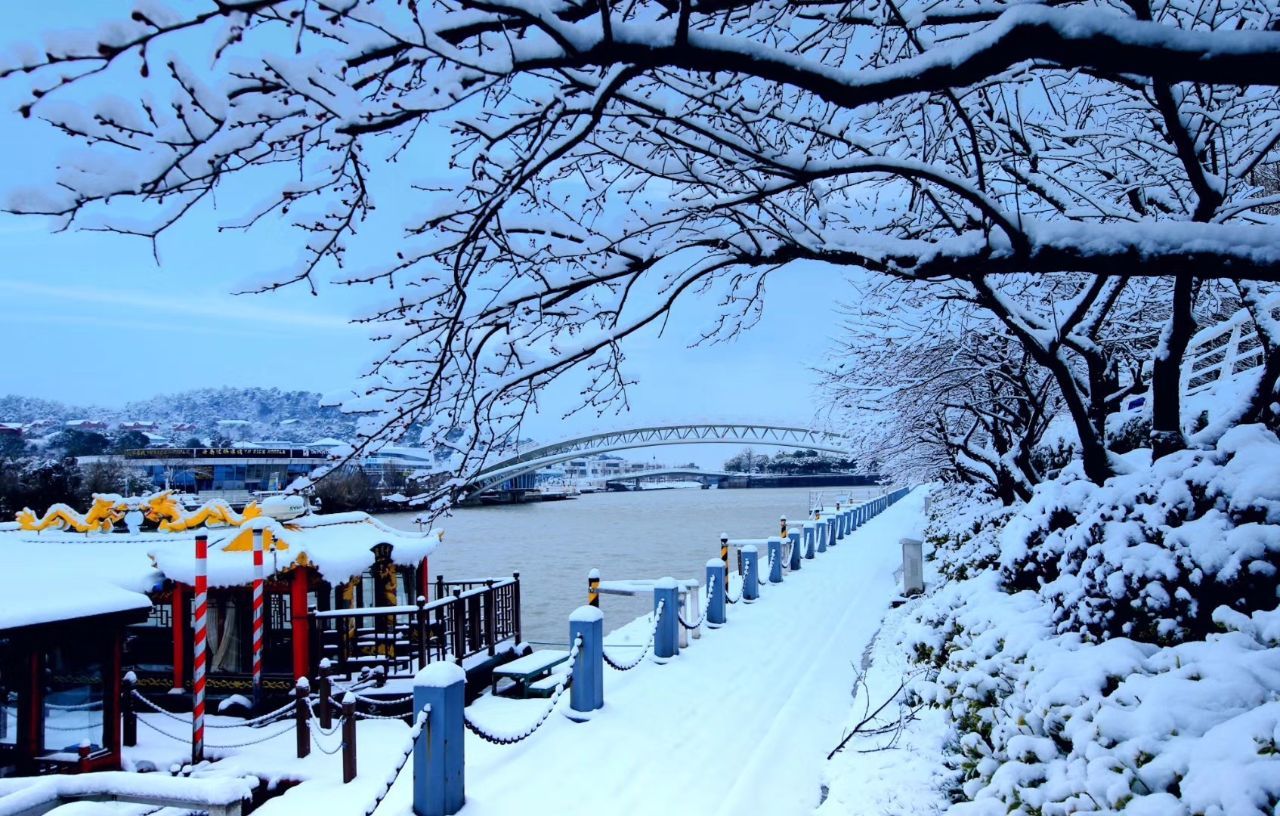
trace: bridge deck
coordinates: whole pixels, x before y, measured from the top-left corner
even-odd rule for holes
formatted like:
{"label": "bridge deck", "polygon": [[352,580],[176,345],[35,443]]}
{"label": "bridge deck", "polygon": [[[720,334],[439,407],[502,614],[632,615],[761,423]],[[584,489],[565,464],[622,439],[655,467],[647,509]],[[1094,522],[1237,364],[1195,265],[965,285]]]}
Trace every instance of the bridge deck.
{"label": "bridge deck", "polygon": [[[665,666],[649,662],[626,674],[605,670],[605,707],[586,725],[554,715],[540,732],[518,747],[495,747],[467,734],[467,815],[476,816],[519,813],[598,814],[602,812],[728,814],[748,813],[805,814],[818,805],[825,753],[839,741],[850,703],[854,666],[897,590],[894,571],[900,564],[899,538],[919,535],[922,497],[910,495],[778,586],[764,586],[760,603],[732,605],[726,627],[709,632]],[[517,724],[537,716],[538,702],[481,699],[471,710],[476,720]],[[616,659],[630,662],[629,648],[610,649]]]}

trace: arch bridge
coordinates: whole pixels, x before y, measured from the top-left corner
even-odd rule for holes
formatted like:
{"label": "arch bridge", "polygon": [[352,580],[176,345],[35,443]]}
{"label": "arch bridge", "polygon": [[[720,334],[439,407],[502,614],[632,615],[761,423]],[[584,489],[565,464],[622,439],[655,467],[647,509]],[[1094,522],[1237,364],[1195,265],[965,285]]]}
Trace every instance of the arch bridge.
{"label": "arch bridge", "polygon": [[840,455],[849,455],[846,436],[827,431],[760,424],[690,424],[647,427],[585,436],[533,449],[498,462],[479,471],[464,489],[468,495],[492,489],[515,477],[582,456],[656,446],[690,444],[749,444],[809,450]]}

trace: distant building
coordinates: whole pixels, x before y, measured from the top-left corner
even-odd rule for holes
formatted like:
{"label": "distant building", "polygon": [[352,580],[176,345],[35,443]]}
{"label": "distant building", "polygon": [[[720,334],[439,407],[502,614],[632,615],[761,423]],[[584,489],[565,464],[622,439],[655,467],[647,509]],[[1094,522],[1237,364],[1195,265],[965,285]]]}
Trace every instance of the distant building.
{"label": "distant building", "polygon": [[117,430],[121,432],[133,431],[150,434],[158,431],[158,423],[151,421],[128,420],[122,421],[117,425]]}
{"label": "distant building", "polygon": [[108,430],[108,423],[101,421],[89,419],[78,419],[74,420],[69,420],[64,423],[65,427],[72,430],[77,430],[89,432],[103,432]]}
{"label": "distant building", "polygon": [[[304,448],[272,447],[177,448],[153,447],[124,451],[123,459],[139,477],[149,481],[157,490],[170,488],[190,492],[218,491],[227,492],[282,490],[299,476],[306,476],[328,460],[327,455]],[[109,458],[98,456],[85,456],[78,459],[81,466]]]}

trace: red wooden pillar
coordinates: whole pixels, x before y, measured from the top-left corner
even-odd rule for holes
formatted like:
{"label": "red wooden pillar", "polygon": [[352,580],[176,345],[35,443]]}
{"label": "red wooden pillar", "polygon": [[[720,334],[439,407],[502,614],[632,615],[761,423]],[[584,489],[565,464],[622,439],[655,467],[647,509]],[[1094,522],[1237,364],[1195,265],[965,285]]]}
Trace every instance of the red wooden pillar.
{"label": "red wooden pillar", "polygon": [[311,665],[310,654],[310,623],[308,615],[308,595],[310,579],[310,569],[297,565],[292,571],[290,587],[290,604],[293,674],[295,681],[307,676]]}
{"label": "red wooden pillar", "polygon": [[117,626],[114,633],[108,671],[109,675],[104,678],[105,696],[103,708],[105,727],[103,747],[110,752],[105,769],[119,770],[122,763],[122,739],[121,704],[123,688],[123,632]]}
{"label": "red wooden pillar", "polygon": [[42,647],[38,643],[30,646],[27,685],[27,695],[23,727],[19,735],[23,741],[27,760],[32,760],[43,753],[44,731],[44,659]]}
{"label": "red wooden pillar", "polygon": [[185,635],[187,616],[187,588],[184,584],[175,582],[172,587],[171,598],[171,625],[173,641],[173,689],[184,689],[187,676],[185,640]]}
{"label": "red wooden pillar", "polygon": [[[417,571],[418,575],[418,580],[417,595],[425,598],[431,600],[431,588],[429,570],[429,560],[425,556],[421,561]],[[415,598],[410,598],[409,601],[413,602]]]}

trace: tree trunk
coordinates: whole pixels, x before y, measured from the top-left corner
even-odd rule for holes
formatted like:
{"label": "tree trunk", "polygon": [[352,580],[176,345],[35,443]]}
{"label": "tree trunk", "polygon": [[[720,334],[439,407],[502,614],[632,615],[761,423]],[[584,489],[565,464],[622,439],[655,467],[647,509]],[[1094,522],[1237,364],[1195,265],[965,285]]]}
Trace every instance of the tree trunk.
{"label": "tree trunk", "polygon": [[1180,409],[1181,387],[1181,373],[1187,346],[1196,329],[1193,313],[1193,282],[1191,274],[1183,272],[1176,275],[1173,297],[1172,312],[1160,338],[1160,344],[1153,359],[1151,392],[1152,402],[1152,420],[1151,439],[1153,461],[1185,448],[1186,439],[1182,429]]}

